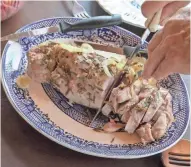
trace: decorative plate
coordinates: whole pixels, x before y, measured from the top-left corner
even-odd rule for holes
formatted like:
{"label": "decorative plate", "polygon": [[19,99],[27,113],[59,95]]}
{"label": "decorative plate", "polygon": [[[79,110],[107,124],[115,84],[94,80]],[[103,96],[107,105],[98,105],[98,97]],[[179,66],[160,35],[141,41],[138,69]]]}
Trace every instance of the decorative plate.
{"label": "decorative plate", "polygon": [[[22,74],[25,72],[27,65],[27,58],[26,53],[32,46],[37,45],[48,40],[58,39],[71,39],[89,41],[102,44],[114,45],[121,47],[125,44],[130,45],[135,45],[140,39],[139,37],[123,29],[116,26],[112,27],[96,29],[92,30],[69,32],[64,34],[58,33],[54,33],[27,38],[23,38],[16,42],[9,41],[5,47],[2,58],[2,80],[5,91],[11,103],[19,114],[33,127],[45,136],[61,145],[76,151],[87,154],[101,157],[114,158],[121,158],[126,159],[133,158],[137,158],[149,156],[162,152],[173,145],[181,139],[188,125],[189,117],[189,102],[186,88],[179,74],[172,75],[161,81],[161,85],[169,90],[173,98],[173,112],[176,120],[168,130],[165,136],[161,139],[153,143],[144,146],[140,143],[140,139],[136,134],[132,135],[129,135],[125,132],[118,132],[110,134],[97,132],[88,127],[87,125],[96,112],[76,104],[71,105],[67,98],[62,95],[58,90],[54,89],[51,85],[47,84],[32,83],[28,90],[23,90],[17,87],[15,81],[18,75]],[[73,18],[48,18],[50,19],[41,20],[25,26],[17,31],[20,32],[55,25],[62,21],[65,21],[69,23],[74,23],[81,19]],[[99,119],[97,121],[98,125],[104,122],[105,117],[100,115]]]}
{"label": "decorative plate", "polygon": [[146,18],[142,15],[141,11],[141,7],[142,3],[146,0],[97,0],[98,3],[107,13],[112,14],[121,14],[123,21],[134,26],[142,28],[145,28],[145,24]]}

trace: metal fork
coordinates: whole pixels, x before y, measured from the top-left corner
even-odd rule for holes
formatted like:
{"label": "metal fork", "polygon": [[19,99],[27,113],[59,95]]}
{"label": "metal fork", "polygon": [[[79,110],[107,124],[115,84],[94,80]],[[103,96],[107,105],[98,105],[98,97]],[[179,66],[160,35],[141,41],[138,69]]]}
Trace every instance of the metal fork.
{"label": "metal fork", "polygon": [[180,154],[182,153],[179,154],[171,152],[169,152],[169,164],[179,166],[189,166],[190,167],[191,166],[190,159],[190,154]]}
{"label": "metal fork", "polygon": [[73,7],[72,12],[75,17],[82,18],[90,18],[89,14],[85,11],[84,7],[79,4],[76,0],[71,1],[73,2]]}
{"label": "metal fork", "polygon": [[163,163],[165,167],[184,167],[191,166],[190,157],[190,141],[186,140],[183,140],[183,139],[176,144],[176,145],[162,153],[162,157]]}

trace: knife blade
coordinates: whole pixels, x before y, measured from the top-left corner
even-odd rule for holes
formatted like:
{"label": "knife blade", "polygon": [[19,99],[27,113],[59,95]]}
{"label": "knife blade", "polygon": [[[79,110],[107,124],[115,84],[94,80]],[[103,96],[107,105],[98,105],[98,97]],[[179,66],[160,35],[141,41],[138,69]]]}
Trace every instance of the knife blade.
{"label": "knife blade", "polygon": [[[134,52],[135,46],[124,45],[123,47],[117,47],[106,44],[99,44],[94,42],[86,41],[76,40],[73,42],[80,46],[81,45],[84,43],[90,44],[95,50],[99,50],[100,51],[95,53],[100,54],[102,53],[100,52],[107,52],[116,54],[120,55],[124,55],[128,57],[129,57],[132,52],[133,50]],[[147,54],[147,50],[145,49],[140,48],[140,51],[145,52],[143,53]]]}
{"label": "knife blade", "polygon": [[121,15],[115,14],[116,15],[108,16],[98,16],[80,20],[76,23],[73,24],[69,24],[65,22],[60,22],[58,25],[54,26],[37,29],[32,30],[27,32],[16,33],[1,37],[1,41],[12,40],[14,41],[19,39],[20,38],[25,37],[29,37],[51,33],[59,32],[64,33],[71,31],[81,30],[85,30],[97,28],[106,27],[116,25],[118,25],[122,23],[122,20]]}
{"label": "knife blade", "polygon": [[[131,61],[132,59],[140,49],[142,45],[143,45],[150,33],[151,32],[157,31],[157,25],[159,24],[162,11],[162,9],[161,9],[156,13],[155,13],[151,19],[148,19],[147,24],[148,27],[147,27],[142,36],[141,39],[140,43],[137,44],[137,45],[128,57],[130,58],[126,61],[124,68],[114,77],[114,80],[112,84],[108,86],[107,91],[102,102],[100,107],[92,120],[90,124],[90,127],[94,121],[101,112],[106,100],[108,99],[113,89],[113,88],[117,87],[120,82],[123,78],[125,76],[124,69]],[[123,50],[124,54],[127,54],[127,48],[124,47]]]}

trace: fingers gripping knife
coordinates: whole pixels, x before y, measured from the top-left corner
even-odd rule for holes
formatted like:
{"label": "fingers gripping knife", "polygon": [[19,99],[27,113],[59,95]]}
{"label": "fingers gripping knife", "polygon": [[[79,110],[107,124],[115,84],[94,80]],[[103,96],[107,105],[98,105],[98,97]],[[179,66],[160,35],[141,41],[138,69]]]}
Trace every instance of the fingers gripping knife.
{"label": "fingers gripping knife", "polygon": [[[136,54],[140,49],[142,45],[143,45],[150,33],[150,32],[154,32],[158,30],[158,26],[159,24],[162,11],[162,9],[161,9],[156,13],[155,13],[153,17],[147,19],[145,24],[146,26],[147,27],[142,36],[141,39],[140,43],[138,43],[134,50],[131,53],[128,60],[127,61],[124,67],[128,65],[131,61],[131,60]],[[106,92],[100,107],[97,112],[90,124],[91,127],[93,123],[99,114],[101,112],[104,105],[107,100],[108,100],[111,93],[113,89],[114,88],[118,86],[125,75],[123,68],[115,77],[114,75],[114,80],[112,84],[107,87]],[[123,49],[125,55],[127,52],[125,46]]]}

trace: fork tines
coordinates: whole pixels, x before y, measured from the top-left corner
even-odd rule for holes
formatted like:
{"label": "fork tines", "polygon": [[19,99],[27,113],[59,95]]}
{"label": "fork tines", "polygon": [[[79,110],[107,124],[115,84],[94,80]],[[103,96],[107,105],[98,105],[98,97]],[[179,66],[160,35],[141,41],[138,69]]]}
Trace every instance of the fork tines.
{"label": "fork tines", "polygon": [[85,11],[84,7],[77,2],[77,0],[73,0],[72,3],[73,1],[73,7],[72,12],[75,17],[82,18],[90,18],[89,14]]}
{"label": "fork tines", "polygon": [[180,166],[186,166],[184,167],[191,166],[190,159],[190,154],[185,154],[177,153],[169,152],[169,164]]}

